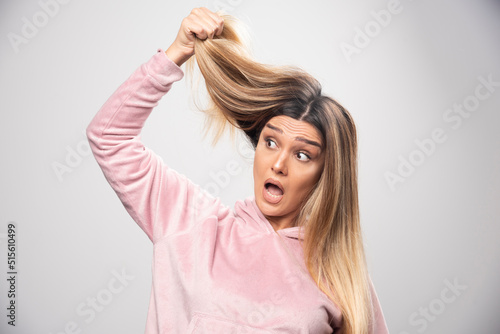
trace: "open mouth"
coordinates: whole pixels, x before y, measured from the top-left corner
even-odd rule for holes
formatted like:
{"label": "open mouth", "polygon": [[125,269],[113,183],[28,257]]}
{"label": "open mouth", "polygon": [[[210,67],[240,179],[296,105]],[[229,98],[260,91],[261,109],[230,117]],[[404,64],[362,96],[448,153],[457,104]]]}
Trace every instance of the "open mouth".
{"label": "open mouth", "polygon": [[264,185],[263,194],[263,195],[266,200],[267,201],[274,204],[280,202],[283,196],[284,192],[282,185],[277,181],[271,179],[267,179]]}

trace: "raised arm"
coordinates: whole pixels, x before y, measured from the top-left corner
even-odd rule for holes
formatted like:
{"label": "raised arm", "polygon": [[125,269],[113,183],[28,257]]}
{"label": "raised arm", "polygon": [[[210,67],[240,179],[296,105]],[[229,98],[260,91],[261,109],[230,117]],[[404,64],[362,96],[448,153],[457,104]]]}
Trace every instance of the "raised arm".
{"label": "raised arm", "polygon": [[[189,213],[187,209],[195,207],[201,196],[200,189],[184,177],[167,167],[159,156],[143,145],[140,138],[140,134],[147,118],[163,96],[169,91],[173,83],[183,78],[183,72],[179,66],[193,54],[189,52],[190,40],[194,38],[193,31],[201,38],[213,37],[212,29],[216,24],[210,25],[208,9],[195,10],[183,21],[176,40],[165,52],[161,49],[147,62],[143,64],[111,95],[91,121],[86,130],[87,137],[93,153],[106,178],[131,216],[146,233],[152,241],[179,228],[178,222],[187,222]],[[222,25],[217,25],[217,29],[222,29]],[[167,221],[173,222],[170,226]]]}

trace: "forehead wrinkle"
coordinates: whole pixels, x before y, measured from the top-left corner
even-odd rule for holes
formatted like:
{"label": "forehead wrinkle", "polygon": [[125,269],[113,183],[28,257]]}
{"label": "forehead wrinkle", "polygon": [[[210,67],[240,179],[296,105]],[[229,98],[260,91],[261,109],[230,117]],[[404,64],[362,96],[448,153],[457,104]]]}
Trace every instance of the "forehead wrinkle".
{"label": "forehead wrinkle", "polygon": [[[321,149],[322,148],[321,144],[313,140],[311,140],[301,136],[298,136],[292,139],[303,142],[310,145],[316,146]],[[265,126],[271,129],[280,133],[281,134],[285,134],[283,130],[279,128],[272,124],[268,123]],[[293,127],[293,125],[288,125],[289,127]]]}
{"label": "forehead wrinkle", "polygon": [[274,125],[267,123],[266,126],[267,127],[280,133],[283,134],[283,130],[274,126]]}

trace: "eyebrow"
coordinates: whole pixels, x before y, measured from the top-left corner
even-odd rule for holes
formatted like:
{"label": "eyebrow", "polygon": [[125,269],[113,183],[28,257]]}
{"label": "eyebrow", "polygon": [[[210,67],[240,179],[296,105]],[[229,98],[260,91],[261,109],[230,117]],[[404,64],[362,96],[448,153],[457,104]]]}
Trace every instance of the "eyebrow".
{"label": "eyebrow", "polygon": [[[307,143],[307,144],[316,146],[320,148],[320,149],[322,148],[320,144],[318,142],[314,141],[301,137],[295,137],[294,140],[301,141]],[[282,129],[278,128],[277,127],[273,125],[268,123],[266,126],[267,127],[282,134],[284,133]]]}

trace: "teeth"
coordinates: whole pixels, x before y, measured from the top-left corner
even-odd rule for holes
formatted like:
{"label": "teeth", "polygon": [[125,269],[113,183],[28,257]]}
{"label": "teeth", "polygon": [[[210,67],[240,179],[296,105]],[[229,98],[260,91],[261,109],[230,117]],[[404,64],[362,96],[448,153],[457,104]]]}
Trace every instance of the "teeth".
{"label": "teeth", "polygon": [[266,192],[271,196],[274,198],[279,198],[284,195],[275,195],[269,192],[269,191],[266,187]]}

